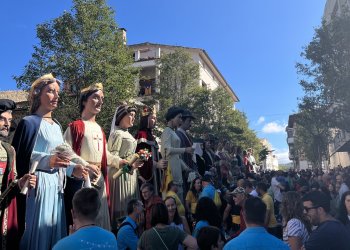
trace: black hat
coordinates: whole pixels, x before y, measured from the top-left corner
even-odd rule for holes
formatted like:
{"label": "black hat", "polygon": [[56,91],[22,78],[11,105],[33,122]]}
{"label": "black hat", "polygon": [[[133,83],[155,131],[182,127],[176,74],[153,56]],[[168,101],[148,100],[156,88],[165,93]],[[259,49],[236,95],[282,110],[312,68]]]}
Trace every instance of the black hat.
{"label": "black hat", "polygon": [[16,107],[16,103],[14,101],[7,99],[0,99],[0,114],[9,110],[14,110]]}
{"label": "black hat", "polygon": [[189,110],[184,110],[183,114],[182,112],[182,117],[183,119],[190,118],[193,120],[195,120],[196,119]]}
{"label": "black hat", "polygon": [[176,117],[179,113],[183,113],[184,111],[183,109],[175,106],[171,107],[170,107],[167,112],[165,117],[167,122]]}

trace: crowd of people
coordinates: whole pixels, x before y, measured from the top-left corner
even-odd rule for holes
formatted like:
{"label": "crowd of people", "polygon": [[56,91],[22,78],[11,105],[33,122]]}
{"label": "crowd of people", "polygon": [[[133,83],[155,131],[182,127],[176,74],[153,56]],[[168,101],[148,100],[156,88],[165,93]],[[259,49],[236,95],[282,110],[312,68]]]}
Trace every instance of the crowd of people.
{"label": "crowd of people", "polygon": [[123,103],[116,108],[108,138],[95,119],[103,107],[104,94],[102,83],[97,83],[81,90],[79,105],[80,119],[71,122],[64,133],[52,114],[59,104],[60,81],[48,73],[34,81],[29,92],[30,114],[20,121],[13,136],[12,146],[3,139],[9,135],[15,102],[8,100],[0,99],[0,168],[1,194],[0,198],[1,218],[1,249],[56,250],[69,249],[265,249],[320,250],[324,249],[349,250],[350,224],[350,168],[336,168],[325,173],[319,169],[296,171],[267,171],[258,167],[251,148],[244,150],[230,142],[218,141],[212,134],[206,134],[194,143],[190,134],[191,123],[197,121],[190,111],[177,107],[170,107],[165,115],[166,124],[159,143],[153,132],[157,121],[156,112],[149,107],[142,107],[139,128],[134,137],[128,130],[133,127],[139,108]]}

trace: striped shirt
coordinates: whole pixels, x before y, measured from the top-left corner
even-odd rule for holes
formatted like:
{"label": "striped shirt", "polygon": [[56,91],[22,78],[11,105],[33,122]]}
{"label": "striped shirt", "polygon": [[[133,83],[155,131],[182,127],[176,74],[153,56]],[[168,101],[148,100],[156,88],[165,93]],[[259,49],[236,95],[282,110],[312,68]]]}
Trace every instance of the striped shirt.
{"label": "striped shirt", "polygon": [[306,242],[309,236],[309,234],[305,226],[299,219],[293,218],[287,222],[287,224],[283,229],[283,241],[289,245],[287,246],[290,246],[288,242],[288,237],[297,237],[301,238],[303,245]]}

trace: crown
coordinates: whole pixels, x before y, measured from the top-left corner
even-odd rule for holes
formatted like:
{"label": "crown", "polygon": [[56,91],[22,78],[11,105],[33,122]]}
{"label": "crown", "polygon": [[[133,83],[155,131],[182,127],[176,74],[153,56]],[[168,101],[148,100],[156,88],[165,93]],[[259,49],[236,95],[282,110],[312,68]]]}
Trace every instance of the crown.
{"label": "crown", "polygon": [[95,83],[81,90],[81,94],[85,94],[83,93],[96,90],[100,90],[103,91],[103,87],[102,83]]}
{"label": "crown", "polygon": [[155,110],[152,108],[148,106],[144,106],[141,113],[142,116],[148,116],[150,114],[155,114]]}

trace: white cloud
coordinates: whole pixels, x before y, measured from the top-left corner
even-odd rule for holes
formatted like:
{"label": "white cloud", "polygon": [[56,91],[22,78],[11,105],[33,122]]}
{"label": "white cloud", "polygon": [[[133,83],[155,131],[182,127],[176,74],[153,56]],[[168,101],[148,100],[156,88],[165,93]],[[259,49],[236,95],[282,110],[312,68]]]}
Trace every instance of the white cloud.
{"label": "white cloud", "polygon": [[270,134],[268,133],[278,133],[285,132],[285,130],[286,124],[280,124],[277,122],[271,122],[266,124],[265,124],[262,129],[262,132]]}
{"label": "white cloud", "polygon": [[265,117],[261,116],[260,116],[257,122],[257,126],[258,125],[264,122],[265,121]]}
{"label": "white cloud", "polygon": [[271,154],[273,154],[277,157],[278,161],[279,164],[283,164],[291,162],[289,159],[289,150],[287,149],[275,149],[275,151]]}

